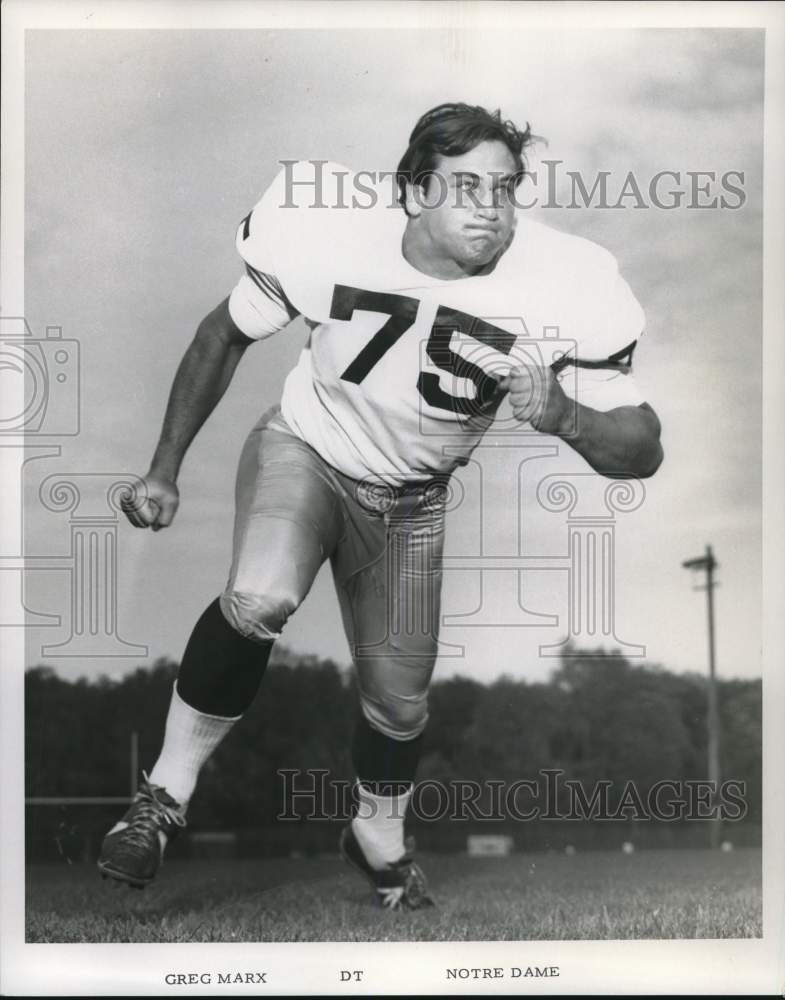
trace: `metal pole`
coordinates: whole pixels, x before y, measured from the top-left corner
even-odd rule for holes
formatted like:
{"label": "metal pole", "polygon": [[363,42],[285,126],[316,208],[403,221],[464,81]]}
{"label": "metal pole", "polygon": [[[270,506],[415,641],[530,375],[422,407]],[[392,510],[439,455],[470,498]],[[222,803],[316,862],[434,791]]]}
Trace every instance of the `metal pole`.
{"label": "metal pole", "polygon": [[722,823],[719,810],[720,760],[720,729],[718,703],[718,694],[716,678],[714,605],[713,593],[716,586],[713,573],[718,566],[711,546],[707,544],[704,556],[688,560],[682,563],[683,567],[692,570],[706,570],[706,578],[709,668],[707,727],[708,733],[708,777],[713,786],[712,803],[715,811],[710,826],[710,846],[717,849],[721,841]]}
{"label": "metal pole", "polygon": [[720,766],[719,749],[720,743],[718,697],[716,678],[715,651],[714,601],[713,594],[715,586],[714,575],[716,564],[711,546],[707,545],[706,550],[708,637],[709,663],[708,711],[708,763],[709,779],[713,784],[715,791],[713,798],[717,811],[711,825],[710,836],[711,848],[719,847],[721,837],[722,823],[719,813],[719,804]]}

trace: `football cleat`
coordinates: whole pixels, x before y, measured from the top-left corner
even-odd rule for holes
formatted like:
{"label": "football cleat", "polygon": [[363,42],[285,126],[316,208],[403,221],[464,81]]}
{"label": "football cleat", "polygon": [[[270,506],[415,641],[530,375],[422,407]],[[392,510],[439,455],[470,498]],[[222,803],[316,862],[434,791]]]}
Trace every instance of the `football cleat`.
{"label": "football cleat", "polygon": [[367,878],[373,887],[378,901],[382,907],[392,910],[410,909],[414,910],[436,905],[429,894],[426,880],[422,871],[412,858],[414,844],[411,838],[407,838],[407,853],[395,862],[389,864],[383,869],[375,869],[369,864],[350,824],[341,833],[339,844],[341,855],[345,860]]}
{"label": "football cleat", "polygon": [[104,838],[97,864],[101,875],[126,883],[132,888],[142,888],[154,878],[162,862],[165,845],[187,824],[182,808],[162,787],[151,784],[147,776],[143,771],[143,782],[129,809]]}

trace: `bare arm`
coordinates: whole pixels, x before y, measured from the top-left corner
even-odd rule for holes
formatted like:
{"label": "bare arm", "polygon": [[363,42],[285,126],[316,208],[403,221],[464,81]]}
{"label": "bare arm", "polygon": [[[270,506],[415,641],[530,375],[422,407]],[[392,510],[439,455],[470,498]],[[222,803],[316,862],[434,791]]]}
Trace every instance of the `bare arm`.
{"label": "bare arm", "polygon": [[123,503],[123,508],[130,522],[138,527],[152,527],[155,531],[170,524],[176,512],[179,501],[176,483],[182,461],[192,441],[225,392],[246,349],[253,341],[240,331],[230,316],[227,298],[202,320],[178,367],[171,389],[160,436],[149,471],[145,477],[145,496],[131,495]]}
{"label": "bare arm", "polygon": [[202,320],[178,367],[171,389],[160,436],[151,464],[150,472],[175,481],[188,448],[202,426],[224,394],[247,347],[252,341],[236,327],[229,313],[227,298]]}
{"label": "bare arm", "polygon": [[575,431],[561,434],[566,442],[584,458],[596,472],[611,478],[649,477],[657,471],[663,459],[663,451],[660,442],[660,422],[655,412],[648,403],[637,406],[624,406],[603,412],[575,403]]}
{"label": "bare arm", "polygon": [[500,386],[509,390],[513,412],[517,419],[530,422],[535,429],[561,437],[588,462],[595,471],[610,478],[649,477],[656,472],[663,459],[663,451],[660,442],[660,422],[654,410],[646,403],[636,406],[622,406],[603,412],[575,402],[567,396],[550,368],[523,367],[503,379]]}

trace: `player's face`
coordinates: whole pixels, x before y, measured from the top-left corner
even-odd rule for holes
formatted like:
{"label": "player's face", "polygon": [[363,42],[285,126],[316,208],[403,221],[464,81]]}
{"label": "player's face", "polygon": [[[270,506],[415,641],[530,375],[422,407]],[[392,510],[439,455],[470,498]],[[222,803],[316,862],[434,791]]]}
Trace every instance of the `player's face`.
{"label": "player's face", "polygon": [[420,190],[421,211],[414,221],[419,249],[445,277],[476,273],[493,260],[508,241],[515,222],[514,194],[517,165],[512,154],[502,142],[486,140],[465,154],[450,157],[440,156],[435,165],[435,176],[430,178],[425,191]]}

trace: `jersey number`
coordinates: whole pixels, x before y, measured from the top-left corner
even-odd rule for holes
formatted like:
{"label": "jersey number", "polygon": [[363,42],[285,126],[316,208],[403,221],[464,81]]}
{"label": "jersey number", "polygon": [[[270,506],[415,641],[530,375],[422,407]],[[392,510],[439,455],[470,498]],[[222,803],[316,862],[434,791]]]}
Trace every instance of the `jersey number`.
{"label": "jersey number", "polygon": [[[514,335],[478,318],[457,310],[439,306],[426,346],[426,354],[437,368],[456,377],[470,380],[475,385],[475,397],[471,399],[452,395],[441,388],[439,376],[432,372],[420,372],[417,383],[418,392],[429,405],[466,416],[492,412],[498,407],[503,395],[497,391],[497,382],[477,365],[458,354],[450,347],[454,332],[470,337],[496,351],[509,355],[515,342]],[[342,379],[359,385],[386,353],[415,322],[420,301],[407,296],[369,291],[336,284],[330,314],[331,319],[351,320],[355,309],[386,314],[389,318],[341,374]]]}

